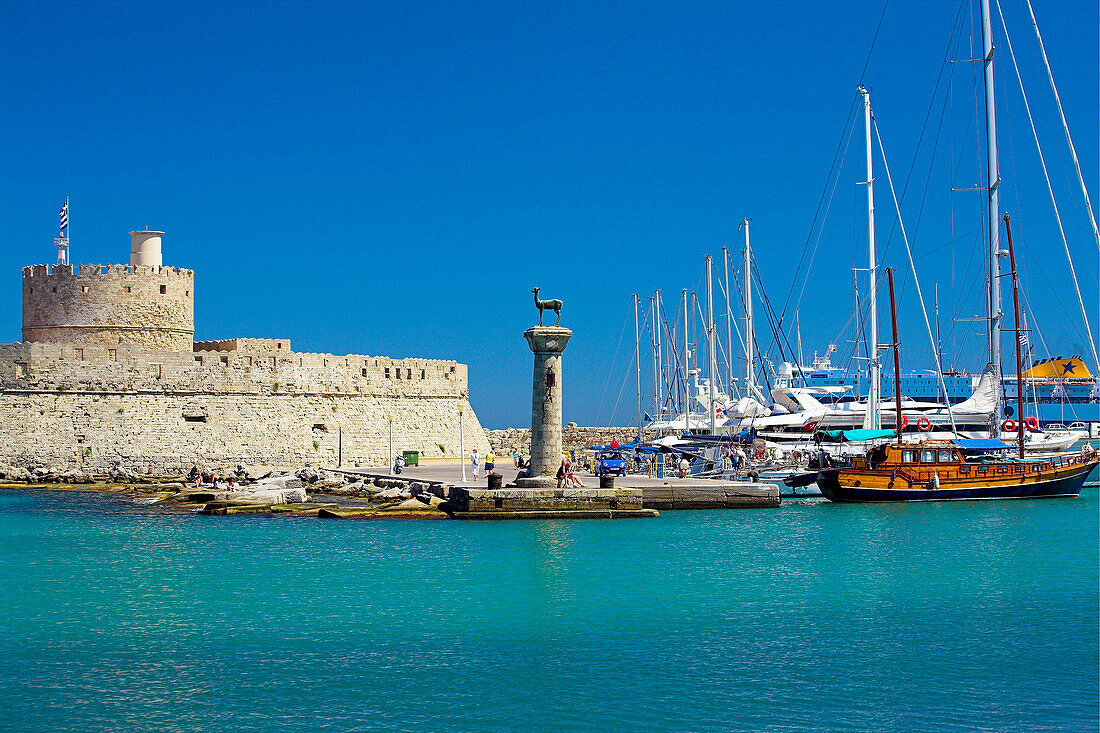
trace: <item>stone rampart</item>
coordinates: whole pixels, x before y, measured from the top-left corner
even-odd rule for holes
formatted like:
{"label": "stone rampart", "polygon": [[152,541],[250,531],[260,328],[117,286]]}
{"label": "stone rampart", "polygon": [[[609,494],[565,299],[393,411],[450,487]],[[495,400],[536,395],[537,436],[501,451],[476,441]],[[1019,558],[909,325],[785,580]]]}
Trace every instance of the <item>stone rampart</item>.
{"label": "stone rampart", "polygon": [[[589,446],[598,445],[606,445],[615,439],[624,444],[636,437],[637,429],[633,427],[579,427],[571,424],[562,428],[562,451],[567,454],[574,449],[579,451]],[[530,428],[508,428],[504,429],[485,431],[488,442],[497,456],[510,457],[515,449],[522,455],[530,454],[531,434]]]}
{"label": "stone rampart", "polygon": [[191,350],[194,331],[194,272],[183,268],[130,265],[36,265],[23,268],[22,291],[22,332],[24,342],[107,344],[129,344],[151,349]]}
{"label": "stone rampart", "polygon": [[450,361],[268,351],[149,351],[129,345],[24,343],[0,346],[0,463],[16,466],[67,468],[102,474],[117,464],[144,472],[172,475],[198,463],[223,471],[238,464],[297,465],[333,465],[342,451],[343,465],[381,465],[387,461],[391,418],[394,449],[417,449],[426,458],[458,458],[458,413],[462,412],[467,446],[487,450],[489,446],[468,401],[467,366]]}

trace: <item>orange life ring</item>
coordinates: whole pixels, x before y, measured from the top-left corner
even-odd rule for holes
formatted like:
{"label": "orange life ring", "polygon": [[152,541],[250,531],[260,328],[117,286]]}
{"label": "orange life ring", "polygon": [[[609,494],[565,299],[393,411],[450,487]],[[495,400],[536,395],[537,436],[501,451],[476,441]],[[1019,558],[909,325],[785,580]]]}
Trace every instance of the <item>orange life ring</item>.
{"label": "orange life ring", "polygon": [[1001,427],[1002,431],[1007,432],[1012,432],[1016,430],[1017,426],[1016,422],[1010,418],[1003,420]]}
{"label": "orange life ring", "polygon": [[765,448],[759,448],[754,455],[758,459],[763,459],[767,457],[767,452]]}
{"label": "orange life ring", "polygon": [[1034,416],[1028,416],[1025,421],[1025,424],[1028,430],[1034,432],[1039,429],[1039,424],[1037,418]]}
{"label": "orange life ring", "polygon": [[909,426],[909,420],[908,416],[903,414],[901,418],[901,428],[904,429]]}
{"label": "orange life ring", "polygon": [[930,430],[932,426],[930,419],[922,416],[918,419],[917,424],[918,429],[922,431],[922,432],[926,432]]}

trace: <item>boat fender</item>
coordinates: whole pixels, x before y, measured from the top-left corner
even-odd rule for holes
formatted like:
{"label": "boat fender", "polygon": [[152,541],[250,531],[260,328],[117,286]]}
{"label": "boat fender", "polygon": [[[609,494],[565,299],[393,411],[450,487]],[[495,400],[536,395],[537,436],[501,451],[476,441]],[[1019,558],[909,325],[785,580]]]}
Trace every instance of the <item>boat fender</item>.
{"label": "boat fender", "polygon": [[909,423],[909,417],[903,414],[901,418],[901,427],[903,430],[908,427]]}
{"label": "boat fender", "polygon": [[930,419],[923,416],[917,420],[917,428],[923,432],[926,432],[930,430],[932,426]]}
{"label": "boat fender", "polygon": [[1016,430],[1017,425],[1015,421],[1010,418],[1003,421],[1001,425],[1002,431],[1007,432],[1012,432]]}
{"label": "boat fender", "polygon": [[1025,421],[1025,424],[1028,430],[1034,432],[1039,430],[1039,424],[1037,418],[1034,416],[1028,416]]}

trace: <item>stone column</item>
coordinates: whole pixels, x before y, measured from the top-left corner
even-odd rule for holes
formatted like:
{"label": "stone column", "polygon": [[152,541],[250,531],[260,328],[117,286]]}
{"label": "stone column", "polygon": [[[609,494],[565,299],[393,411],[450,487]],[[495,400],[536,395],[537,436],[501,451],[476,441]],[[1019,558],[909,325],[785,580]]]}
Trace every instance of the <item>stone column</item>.
{"label": "stone column", "polygon": [[524,335],[534,355],[532,394],[531,452],[531,479],[524,480],[521,484],[531,486],[556,482],[555,475],[562,459],[562,372],[561,357],[572,334],[571,330],[563,327],[549,326],[535,326],[525,331]]}

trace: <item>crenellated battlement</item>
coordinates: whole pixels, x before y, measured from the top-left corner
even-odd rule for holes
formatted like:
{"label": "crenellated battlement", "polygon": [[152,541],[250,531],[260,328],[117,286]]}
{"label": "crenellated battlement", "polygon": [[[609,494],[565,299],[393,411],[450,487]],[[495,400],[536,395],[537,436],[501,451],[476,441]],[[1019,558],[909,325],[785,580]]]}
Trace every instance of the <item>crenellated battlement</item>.
{"label": "crenellated battlement", "polygon": [[194,279],[194,270],[173,266],[160,266],[109,264],[52,265],[48,264],[38,264],[22,267],[22,274],[24,279],[32,277],[41,278],[53,276],[62,277],[105,275],[110,276],[126,276],[131,275],[159,277],[169,279]]}

